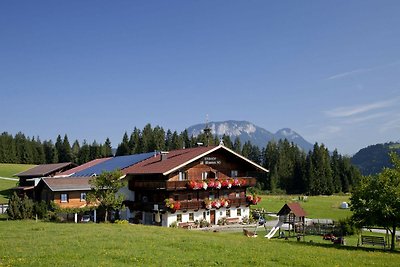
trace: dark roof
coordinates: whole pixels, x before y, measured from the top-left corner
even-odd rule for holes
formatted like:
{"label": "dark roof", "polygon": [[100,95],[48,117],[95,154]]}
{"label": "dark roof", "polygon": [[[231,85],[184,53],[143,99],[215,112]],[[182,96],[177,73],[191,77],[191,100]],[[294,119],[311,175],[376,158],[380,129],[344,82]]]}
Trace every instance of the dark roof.
{"label": "dark roof", "polygon": [[42,178],[42,181],[48,186],[50,190],[54,192],[57,191],[72,191],[87,190],[91,190],[91,185],[90,187],[89,181],[91,177],[65,177],[61,178]]}
{"label": "dark roof", "polygon": [[166,175],[177,170],[182,167],[211,153],[219,149],[223,149],[236,156],[251,164],[257,168],[264,171],[269,172],[267,170],[244,157],[225,147],[221,145],[220,146],[216,146],[200,147],[185,149],[171,151],[167,154],[167,158],[165,160],[161,160],[161,155],[154,156],[136,164],[124,170],[124,173],[129,174],[161,174]]}
{"label": "dark roof", "polygon": [[96,159],[93,160],[76,167],[60,173],[55,176],[59,177],[64,176],[69,176],[73,174],[87,169],[91,167],[101,163],[110,159],[112,158],[110,157],[106,158]]}
{"label": "dark roof", "polygon": [[72,162],[67,162],[65,163],[46,164],[42,164],[32,168],[28,170],[14,175],[14,176],[23,177],[44,177],[50,175],[67,167],[72,166]]}
{"label": "dark roof", "polygon": [[291,203],[288,203],[284,205],[278,213],[278,215],[286,215],[290,213],[291,211],[297,217],[305,217],[306,215],[306,213],[300,205],[299,203],[295,202]]}
{"label": "dark roof", "polygon": [[85,176],[99,175],[104,171],[113,171],[117,169],[122,170],[132,165],[149,158],[154,156],[153,152],[149,153],[146,153],[131,155],[114,157],[110,159],[95,165],[91,167],[78,172],[70,176],[76,177]]}

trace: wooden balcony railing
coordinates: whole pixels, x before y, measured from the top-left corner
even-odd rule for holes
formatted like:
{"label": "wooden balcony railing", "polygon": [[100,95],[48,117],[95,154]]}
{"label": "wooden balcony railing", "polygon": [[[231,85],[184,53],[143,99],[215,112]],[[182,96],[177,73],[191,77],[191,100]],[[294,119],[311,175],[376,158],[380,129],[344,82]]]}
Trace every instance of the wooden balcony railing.
{"label": "wooden balcony railing", "polygon": [[[132,190],[140,189],[155,190],[167,190],[169,191],[184,190],[188,188],[187,185],[189,180],[181,181],[142,181],[133,180],[129,181],[129,189]],[[238,179],[246,179],[246,185],[242,187],[248,187],[255,186],[256,184],[256,178],[250,177],[238,177]]]}
{"label": "wooden balcony railing", "polygon": [[[153,211],[155,210],[155,203],[158,207],[158,211],[159,210],[163,211],[167,209],[164,202],[160,203],[161,202],[142,202],[126,201],[125,204],[127,206],[132,210]],[[178,210],[196,210],[205,209],[204,200],[186,200],[182,201],[178,201],[180,202],[180,209]],[[245,198],[231,198],[233,199],[229,199],[229,204],[230,203],[228,207],[235,208],[241,206],[249,205],[248,204]]]}

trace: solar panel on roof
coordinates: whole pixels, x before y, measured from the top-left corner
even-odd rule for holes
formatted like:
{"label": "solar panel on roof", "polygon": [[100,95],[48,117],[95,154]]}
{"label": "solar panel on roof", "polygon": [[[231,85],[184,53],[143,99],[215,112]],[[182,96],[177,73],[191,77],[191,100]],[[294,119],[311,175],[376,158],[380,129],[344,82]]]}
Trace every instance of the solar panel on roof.
{"label": "solar panel on roof", "polygon": [[98,164],[86,169],[76,173],[71,176],[73,177],[88,176],[97,175],[101,174],[104,171],[112,171],[117,170],[115,169],[121,170],[153,156],[154,156],[154,153],[150,152],[151,153],[134,154],[136,155],[119,156],[115,157]]}

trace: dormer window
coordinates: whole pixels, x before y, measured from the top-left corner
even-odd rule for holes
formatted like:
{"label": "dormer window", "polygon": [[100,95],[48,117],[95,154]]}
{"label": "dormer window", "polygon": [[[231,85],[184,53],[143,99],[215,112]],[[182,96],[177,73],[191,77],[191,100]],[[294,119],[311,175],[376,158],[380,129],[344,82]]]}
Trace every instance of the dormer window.
{"label": "dormer window", "polygon": [[231,176],[232,178],[237,177],[238,177],[238,171],[236,170],[231,170]]}

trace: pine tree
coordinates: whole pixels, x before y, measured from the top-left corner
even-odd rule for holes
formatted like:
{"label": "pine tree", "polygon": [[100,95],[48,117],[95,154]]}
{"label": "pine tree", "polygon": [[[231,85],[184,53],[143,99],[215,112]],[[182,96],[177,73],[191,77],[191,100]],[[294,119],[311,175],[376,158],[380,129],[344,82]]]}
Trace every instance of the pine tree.
{"label": "pine tree", "polygon": [[63,143],[60,133],[57,137],[55,145],[55,147],[57,154],[58,157],[56,158],[58,159],[57,162],[64,162],[62,161],[64,158]]}
{"label": "pine tree", "polygon": [[117,148],[116,155],[116,156],[120,156],[129,155],[129,141],[128,136],[126,131],[123,136],[122,143],[119,144]]}
{"label": "pine tree", "polygon": [[72,146],[71,151],[72,159],[71,161],[75,163],[78,163],[79,159],[79,157],[80,145],[78,140],[75,140]]}
{"label": "pine tree", "polygon": [[90,149],[89,145],[88,145],[86,140],[84,140],[80,149],[79,153],[78,162],[79,164],[83,164],[89,161],[90,159]]}
{"label": "pine tree", "polygon": [[71,162],[72,160],[72,153],[70,144],[66,133],[64,136],[64,137],[60,150],[61,154],[59,154],[59,162]]}
{"label": "pine tree", "polygon": [[153,130],[153,135],[154,149],[158,151],[164,151],[165,149],[165,132],[163,128],[159,126],[156,126]]}
{"label": "pine tree", "polygon": [[103,146],[104,150],[103,158],[104,157],[112,157],[113,155],[111,143],[110,139],[107,137],[105,142]]}
{"label": "pine tree", "polygon": [[240,140],[238,136],[236,136],[235,141],[234,139],[233,150],[236,152],[240,154],[241,153],[241,149],[242,149]]}
{"label": "pine tree", "polygon": [[47,164],[56,163],[58,162],[58,156],[57,151],[51,140],[49,141],[44,141],[43,144],[44,153],[45,157],[45,161]]}

